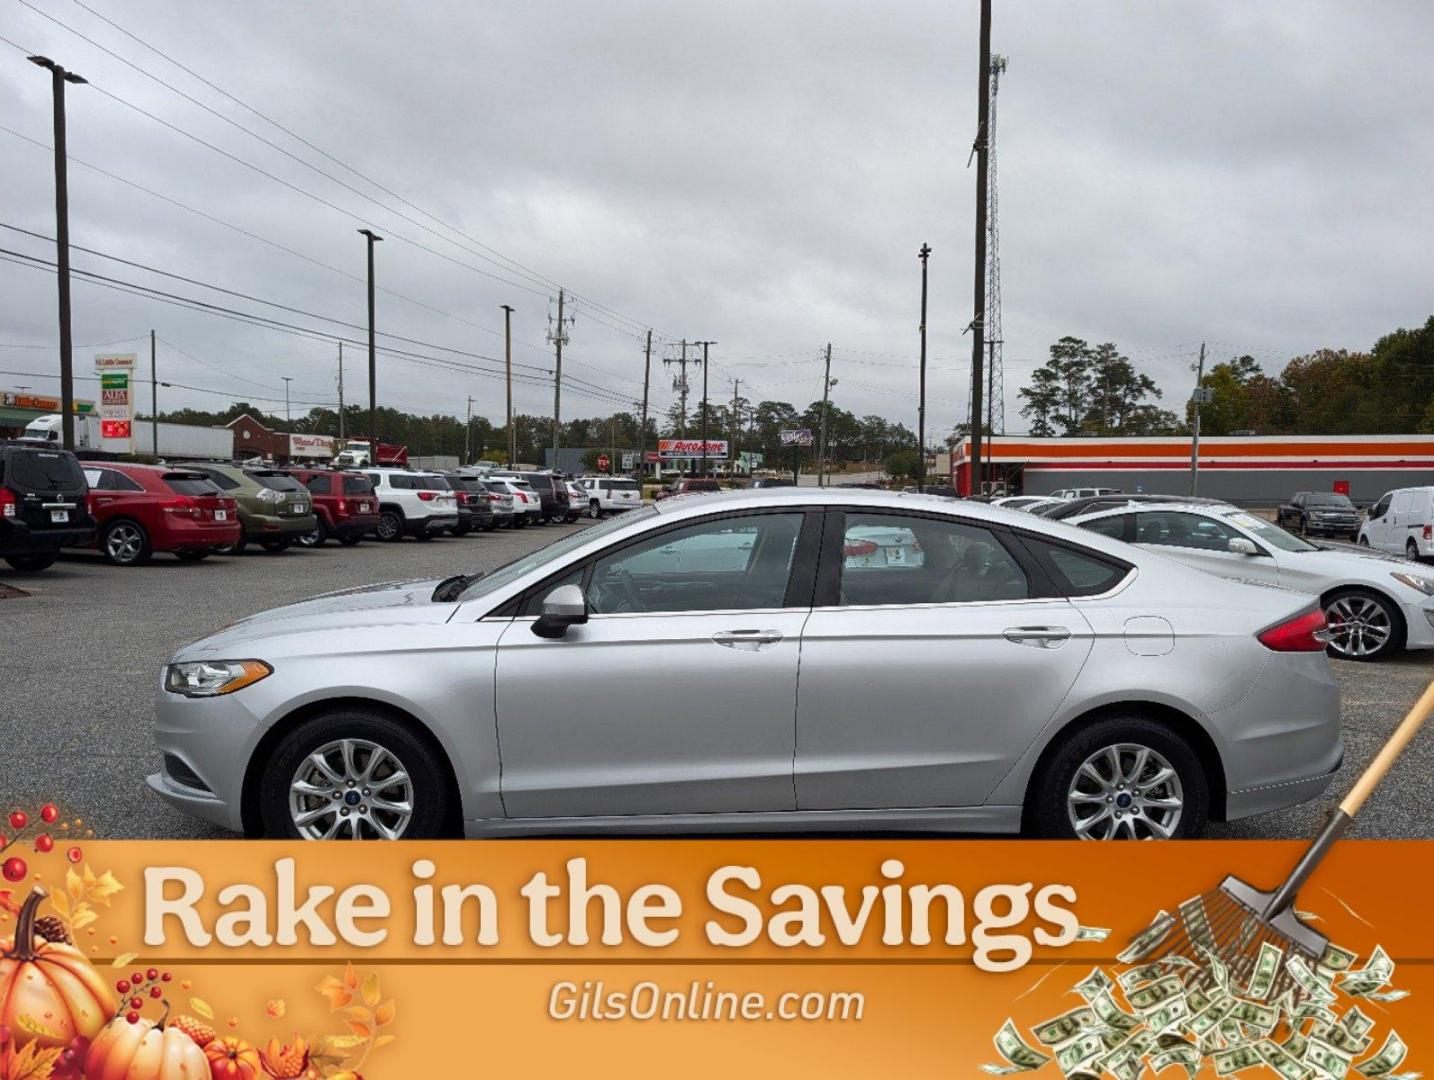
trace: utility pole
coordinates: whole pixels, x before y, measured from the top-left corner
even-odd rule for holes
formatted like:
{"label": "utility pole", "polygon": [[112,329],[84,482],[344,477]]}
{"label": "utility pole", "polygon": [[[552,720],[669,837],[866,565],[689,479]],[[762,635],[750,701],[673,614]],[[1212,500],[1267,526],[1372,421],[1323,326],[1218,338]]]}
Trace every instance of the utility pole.
{"label": "utility pole", "polygon": [[664,359],[664,365],[676,362],[679,366],[680,375],[674,383],[674,388],[679,394],[679,438],[685,440],[687,432],[687,413],[688,383],[686,375],[686,368],[689,361],[687,355],[688,342],[684,338],[680,344],[681,351],[679,360]]}
{"label": "utility pole", "polygon": [[733,384],[733,399],[731,421],[731,443],[729,449],[729,477],[734,477],[736,473],[737,449],[739,433],[739,397],[740,379],[734,377]]}
{"label": "utility pole", "polygon": [[376,409],[376,354],[374,245],[383,239],[368,229],[361,229],[357,231],[367,239],[367,294],[368,316],[368,371],[369,393],[369,465],[374,468],[379,464],[377,449],[378,443]]}
{"label": "utility pole", "polygon": [[156,355],[156,332],[152,329],[150,334],[151,356],[151,387],[152,401],[151,405],[152,449],[152,455],[155,461],[159,461],[158,422]]}
{"label": "utility pole", "polygon": [[66,83],[85,84],[87,80],[43,56],[35,55],[27,58],[33,63],[49,70],[52,76],[57,272],[62,428],[63,448],[73,451],[75,447],[74,424],[73,351],[71,321],[67,163],[65,97]]}
{"label": "utility pole", "polygon": [[506,382],[506,423],[508,438],[508,468],[514,468],[516,461],[516,433],[514,428],[512,388],[512,350],[511,317],[515,307],[504,303],[501,307],[505,314],[505,360]]}
{"label": "utility pole", "polygon": [[700,470],[699,475],[705,476],[707,471],[708,411],[708,373],[709,369],[708,352],[709,346],[717,343],[713,341],[701,341],[693,343],[702,346],[703,353],[701,363],[703,371],[703,382],[701,410],[700,436],[702,444],[700,454]]}
{"label": "utility pole", "polygon": [[290,404],[290,385],[292,381],[292,377],[281,377],[285,384],[286,425],[292,428],[292,422]]}
{"label": "utility pole", "polygon": [[970,495],[979,494],[983,477],[982,456],[984,377],[984,318],[986,309],[988,176],[987,170],[990,87],[992,0],[981,0],[978,78],[978,128],[973,150],[977,165],[976,185],[975,246],[972,335],[972,381],[970,421],[971,432]]}
{"label": "utility pole", "polygon": [[554,411],[552,437],[553,459],[552,468],[557,469],[557,456],[561,443],[561,422],[560,418],[561,402],[562,352],[566,337],[564,323],[565,291],[560,288],[558,301],[556,334],[550,331],[549,337],[555,346],[555,376]]}
{"label": "utility pole", "polygon": [[470,394],[467,398],[467,408],[465,424],[464,456],[463,463],[466,466],[471,464],[471,429],[473,398]]}
{"label": "utility pole", "polygon": [[925,448],[927,344],[928,261],[932,248],[924,242],[918,253],[921,264],[921,303],[919,333],[920,338],[918,432],[918,452],[917,485],[919,491],[925,482]]}
{"label": "utility pole", "polygon": [[1199,453],[1201,426],[1201,408],[1209,391],[1203,387],[1203,378],[1205,355],[1205,343],[1202,342],[1197,367],[1197,381],[1192,400],[1194,411],[1192,431],[1189,495],[1194,498],[1198,493]]}
{"label": "utility pole", "polygon": [[820,423],[820,449],[818,459],[818,487],[826,487],[827,448],[829,403],[830,388],[836,383],[830,376],[831,362],[831,344],[827,343],[825,351],[825,368],[821,418]]}
{"label": "utility pole", "polygon": [[616,430],[617,424],[615,413],[610,419],[610,442],[609,475],[614,477],[617,473],[618,465]]}
{"label": "utility pole", "polygon": [[641,422],[639,441],[640,445],[637,469],[640,477],[645,471],[646,433],[648,420],[649,402],[650,367],[652,339],[652,330],[648,328],[644,352],[644,371]]}
{"label": "utility pole", "polygon": [[341,443],[346,442],[345,429],[344,378],[343,357],[343,343],[341,339],[338,343],[338,403],[339,407],[338,416],[338,436]]}

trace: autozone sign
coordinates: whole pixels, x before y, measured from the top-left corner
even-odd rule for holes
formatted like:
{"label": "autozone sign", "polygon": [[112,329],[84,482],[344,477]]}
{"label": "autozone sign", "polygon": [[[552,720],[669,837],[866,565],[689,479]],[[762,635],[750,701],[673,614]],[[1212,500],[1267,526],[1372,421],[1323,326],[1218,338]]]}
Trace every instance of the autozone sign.
{"label": "autozone sign", "polygon": [[728,454],[729,444],[727,440],[708,440],[704,443],[702,439],[659,439],[658,444],[658,455],[663,460],[699,458],[704,456],[708,458],[725,458]]}

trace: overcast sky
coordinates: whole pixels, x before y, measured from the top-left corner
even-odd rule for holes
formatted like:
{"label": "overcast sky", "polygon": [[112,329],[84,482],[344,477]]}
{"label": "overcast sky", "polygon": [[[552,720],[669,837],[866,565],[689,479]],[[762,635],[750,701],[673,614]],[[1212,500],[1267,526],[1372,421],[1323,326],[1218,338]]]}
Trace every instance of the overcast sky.
{"label": "overcast sky", "polygon": [[[821,395],[820,349],[832,341],[837,404],[914,424],[920,244],[931,243],[931,435],[964,418],[969,376],[974,170],[966,168],[977,111],[977,3],[964,2],[475,3],[248,0],[242,4],[83,0],[91,8],[338,160],[327,159],[196,80],[71,0],[30,0],[49,15],[379,202],[380,206],[216,117],[16,0],[0,0],[0,34],[91,79],[69,91],[69,154],[227,223],[201,217],[78,164],[70,166],[73,243],[356,325],[365,323],[363,223],[377,229],[379,294],[379,328],[426,343],[394,347],[492,370],[493,362],[439,351],[438,346],[502,358],[502,303],[513,304],[518,410],[549,413],[551,352],[544,341],[559,283],[580,295],[565,361],[564,417],[603,415],[641,395],[642,326],[656,329],[658,357],[676,355],[670,339],[714,339],[711,391],[805,404]],[[1434,6],[1427,3],[1022,2],[996,4],[993,48],[1010,58],[997,103],[1008,430],[1023,430],[1015,391],[1061,334],[1114,341],[1178,403],[1188,394],[1190,364],[1204,339],[1215,361],[1248,351],[1269,367],[1318,346],[1365,348],[1390,328],[1420,324],[1434,311]],[[261,399],[281,413],[285,375],[295,402],[335,402],[336,346],[75,283],[76,372],[91,375],[93,344],[159,331],[161,378],[220,392],[164,391],[162,408]],[[0,369],[57,372],[56,341],[54,276],[0,261]],[[381,356],[380,400],[418,412],[503,414],[502,382],[490,375]],[[52,168],[49,152],[0,130],[0,222],[53,235]],[[0,124],[48,146],[52,137],[49,77],[0,42]],[[353,338],[363,334],[76,252],[75,266]],[[293,185],[266,177],[115,101],[111,94]],[[53,245],[0,228],[0,247],[53,259]],[[349,400],[364,400],[362,356],[352,347],[346,364]],[[54,380],[0,373],[0,386],[54,390]],[[654,361],[654,404],[672,401],[671,374]]]}

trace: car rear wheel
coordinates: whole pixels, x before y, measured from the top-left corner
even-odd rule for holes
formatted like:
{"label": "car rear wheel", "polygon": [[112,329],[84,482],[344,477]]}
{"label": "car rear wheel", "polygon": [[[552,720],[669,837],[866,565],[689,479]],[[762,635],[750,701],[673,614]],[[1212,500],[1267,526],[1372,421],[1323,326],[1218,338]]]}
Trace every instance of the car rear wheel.
{"label": "car rear wheel", "polygon": [[138,566],[147,564],[152,559],[153,547],[147,532],[136,522],[124,519],[111,522],[102,532],[100,544],[101,549],[108,561],[117,566]]}
{"label": "car rear wheel", "polygon": [[296,539],[299,544],[307,548],[316,548],[322,546],[329,537],[329,531],[321,518],[313,531],[301,535]]}
{"label": "car rear wheel", "polygon": [[496,527],[496,520],[490,516],[483,521],[482,527],[482,531],[487,532],[492,532]]}
{"label": "car rear wheel", "polygon": [[1417,562],[1420,561],[1420,553],[1418,547],[1412,538],[1406,543],[1406,555],[1409,560]]}
{"label": "car rear wheel", "polygon": [[288,539],[269,539],[260,542],[260,547],[266,552],[270,554],[277,554],[287,550],[292,545],[292,540]]}
{"label": "car rear wheel", "polygon": [[1333,593],[1324,600],[1323,606],[1330,633],[1328,651],[1331,656],[1343,659],[1367,662],[1381,660],[1403,644],[1403,628],[1393,602],[1369,590],[1351,589]]}
{"label": "car rear wheel", "polygon": [[339,538],[340,544],[346,547],[351,547],[357,545],[362,541],[363,537],[358,534],[351,534]]}
{"label": "car rear wheel", "polygon": [[5,556],[4,560],[14,569],[21,572],[38,572],[46,569],[58,559],[58,551],[48,552],[17,554]]}
{"label": "car rear wheel", "polygon": [[403,531],[403,519],[397,511],[391,510],[383,510],[375,530],[377,536],[381,541],[394,542],[401,538]]}
{"label": "car rear wheel", "polygon": [[1178,839],[1199,836],[1209,817],[1209,786],[1202,764],[1189,744],[1165,725],[1137,714],[1105,717],[1061,740],[1031,781],[1027,825],[1039,835],[1052,838],[1100,840],[1113,839]]}
{"label": "car rear wheel", "polygon": [[379,713],[356,709],[337,711],[308,720],[283,737],[261,774],[260,807],[265,835],[271,838],[329,839],[422,839],[445,836],[452,811],[445,767],[433,748],[405,725]]}
{"label": "car rear wheel", "polygon": [[1366,548],[1370,547],[1368,537],[1362,534],[1358,536],[1357,541],[1358,546]]}

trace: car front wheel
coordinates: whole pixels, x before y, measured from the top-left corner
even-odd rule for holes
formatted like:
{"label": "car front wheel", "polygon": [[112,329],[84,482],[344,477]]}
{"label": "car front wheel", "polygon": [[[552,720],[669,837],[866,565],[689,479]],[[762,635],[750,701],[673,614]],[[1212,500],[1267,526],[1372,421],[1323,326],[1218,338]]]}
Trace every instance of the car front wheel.
{"label": "car front wheel", "polygon": [[403,531],[403,518],[394,510],[384,510],[381,515],[375,530],[378,540],[391,542],[399,540]]}
{"label": "car front wheel", "polygon": [[1200,835],[1209,817],[1209,787],[1202,764],[1189,744],[1165,725],[1136,714],[1105,717],[1063,739],[1032,779],[1027,825],[1033,833],[1050,838],[1094,840],[1127,839],[1183,839]]}
{"label": "car front wheel", "polygon": [[452,811],[445,767],[430,744],[404,724],[381,713],[360,709],[343,709],[312,718],[285,735],[262,772],[260,806],[265,835],[270,838],[311,839],[421,839],[446,836]]}
{"label": "car front wheel", "polygon": [[15,570],[22,572],[38,572],[46,569],[58,559],[58,551],[47,552],[16,554],[5,556],[4,560]]}
{"label": "car front wheel", "polygon": [[1375,592],[1351,588],[1332,594],[1322,603],[1330,634],[1328,649],[1329,655],[1342,659],[1367,662],[1381,660],[1399,648],[1403,642],[1403,629],[1393,603]]}

